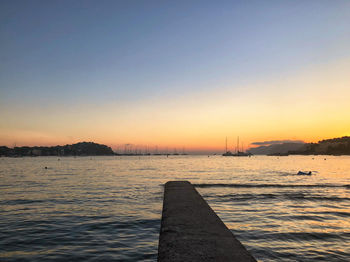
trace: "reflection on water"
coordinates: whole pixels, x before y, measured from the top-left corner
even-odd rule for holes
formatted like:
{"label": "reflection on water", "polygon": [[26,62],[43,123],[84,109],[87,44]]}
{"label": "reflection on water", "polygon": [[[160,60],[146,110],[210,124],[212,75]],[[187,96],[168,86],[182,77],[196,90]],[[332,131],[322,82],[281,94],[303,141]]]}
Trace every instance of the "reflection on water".
{"label": "reflection on water", "polygon": [[[156,261],[162,202],[163,184],[169,180],[188,180],[192,182],[226,224],[259,261],[350,261],[350,226],[350,157],[328,157],[326,162],[323,157],[308,156],[235,158],[196,156],[175,156],[167,158],[163,156],[140,157],[95,157],[61,158],[59,162],[57,157],[25,158],[0,158],[0,261],[35,261],[50,260],[85,261],[108,260],[133,261],[141,260]],[[295,176],[299,170],[314,171],[312,176]]]}

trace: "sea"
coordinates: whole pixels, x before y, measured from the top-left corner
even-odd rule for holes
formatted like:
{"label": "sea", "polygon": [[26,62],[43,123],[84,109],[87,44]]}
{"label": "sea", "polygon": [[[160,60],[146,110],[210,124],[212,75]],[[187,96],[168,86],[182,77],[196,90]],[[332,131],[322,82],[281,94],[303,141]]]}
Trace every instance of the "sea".
{"label": "sea", "polygon": [[[0,261],[156,261],[163,199],[164,183],[173,180],[189,180],[232,232],[258,261],[350,261],[350,156],[258,156],[246,157],[196,156],[181,156],[46,157],[0,158]],[[297,175],[298,171],[312,171],[312,175]]]}

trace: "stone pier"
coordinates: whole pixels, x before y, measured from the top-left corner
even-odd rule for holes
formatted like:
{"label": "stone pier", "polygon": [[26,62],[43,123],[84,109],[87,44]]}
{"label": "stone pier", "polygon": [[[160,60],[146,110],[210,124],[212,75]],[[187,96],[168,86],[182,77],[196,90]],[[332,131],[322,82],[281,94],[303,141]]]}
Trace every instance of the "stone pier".
{"label": "stone pier", "polygon": [[187,181],[168,181],[165,185],[162,217],[158,251],[158,262],[179,261],[180,262],[191,261],[199,261],[203,262],[210,261],[238,261],[242,262],[249,261],[257,261],[236,238],[196,190],[192,184]]}

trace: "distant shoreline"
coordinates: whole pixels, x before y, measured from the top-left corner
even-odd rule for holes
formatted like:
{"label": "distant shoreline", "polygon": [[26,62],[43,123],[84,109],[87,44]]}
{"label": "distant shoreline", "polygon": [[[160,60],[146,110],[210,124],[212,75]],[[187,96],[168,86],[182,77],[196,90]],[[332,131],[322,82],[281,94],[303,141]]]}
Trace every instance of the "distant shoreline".
{"label": "distant shoreline", "polygon": [[[162,156],[166,157],[175,156],[213,156],[222,157],[222,155],[216,154],[209,155],[207,154],[142,154],[138,155],[134,154],[116,154],[116,153],[112,155],[43,155],[39,156],[31,155],[0,155],[0,158],[26,158],[55,157],[60,158],[81,157],[85,158],[90,157],[118,157],[118,156],[122,157],[126,156],[133,157],[137,157]],[[272,154],[268,155],[264,154],[257,154],[251,156],[259,157],[263,156],[270,157],[279,157],[300,156],[335,156],[333,157],[342,156],[350,156],[350,154],[287,154],[289,155],[284,154],[278,155],[280,154]]]}
{"label": "distant shoreline", "polygon": [[345,155],[350,155],[350,136],[344,136],[344,137],[322,140],[316,143],[285,143],[266,145],[255,148],[250,149],[250,152],[256,155],[284,156],[291,155],[332,155],[336,156]]}
{"label": "distant shoreline", "polygon": [[[115,152],[109,147],[107,145],[99,144],[92,142],[80,142],[75,144],[60,146],[50,146],[52,147],[36,146],[31,147],[26,146],[10,148],[5,146],[0,146],[0,156],[11,157],[21,157],[28,156],[32,157],[43,156],[55,156],[59,157],[70,156],[158,156],[169,156],[188,155],[186,152],[178,153],[175,151],[172,153],[160,153],[156,151],[153,154],[145,150],[143,154],[140,150],[127,150],[125,149],[123,153]],[[337,156],[350,155],[350,136],[343,136],[345,137],[322,140],[317,143],[294,144],[292,143],[277,144],[260,147],[265,151],[255,152],[256,148],[246,151],[255,155],[279,156],[300,155],[326,155]],[[217,155],[217,153],[203,153],[203,155]],[[294,148],[296,144],[298,148]],[[198,155],[202,155],[199,152]]]}

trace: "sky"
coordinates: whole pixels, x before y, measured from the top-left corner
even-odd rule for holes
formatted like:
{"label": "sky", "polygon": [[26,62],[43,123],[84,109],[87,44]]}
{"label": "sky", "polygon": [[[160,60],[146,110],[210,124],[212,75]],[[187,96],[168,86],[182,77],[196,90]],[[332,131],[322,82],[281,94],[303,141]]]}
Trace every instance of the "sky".
{"label": "sky", "polygon": [[227,136],[229,147],[233,147],[238,135],[245,149],[255,142],[275,140],[300,140],[311,143],[323,139],[350,135],[350,1],[333,0],[287,1],[272,0],[266,1],[102,1],[34,1],[1,0],[0,8],[0,145],[12,146],[69,144],[81,141],[92,141],[109,145],[115,149],[125,144],[132,144],[136,147],[155,146],[190,150],[223,151]]}

